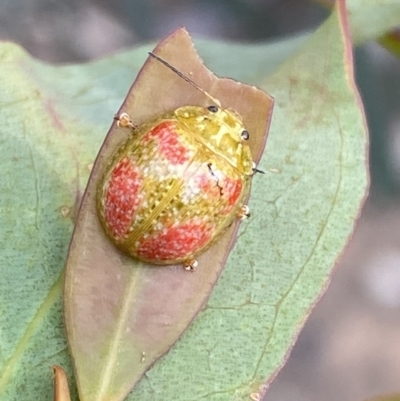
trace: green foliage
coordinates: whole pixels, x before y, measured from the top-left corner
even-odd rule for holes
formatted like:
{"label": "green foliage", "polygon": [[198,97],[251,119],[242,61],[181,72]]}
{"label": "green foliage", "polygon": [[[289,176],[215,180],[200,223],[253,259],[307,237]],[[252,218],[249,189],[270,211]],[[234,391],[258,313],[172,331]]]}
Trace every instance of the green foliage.
{"label": "green foliage", "polygon": [[[264,384],[282,364],[299,329],[326,285],[334,265],[348,239],[364,198],[367,186],[366,130],[361,107],[352,77],[351,52],[343,7],[340,1],[340,7],[322,27],[309,37],[266,45],[251,46],[227,45],[199,42],[199,51],[208,66],[218,74],[258,85],[277,99],[268,145],[260,167],[268,173],[255,179],[250,205],[255,218],[241,227],[239,238],[225,269],[206,307],[167,355],[156,363],[145,375],[128,399],[173,400],[246,400],[251,393],[264,394]],[[4,176],[0,182],[1,256],[0,309],[1,344],[0,363],[0,398],[10,400],[52,399],[51,364],[60,364],[71,371],[62,320],[61,297],[64,264],[79,200],[87,182],[89,170],[114,114],[143,62],[149,47],[141,48],[100,61],[79,66],[53,67],[34,60],[15,45],[2,43],[0,47],[0,72],[1,170]],[[400,5],[387,1],[388,8],[380,1],[382,9],[400,12]],[[386,20],[382,19],[381,28],[389,29]],[[285,58],[283,65],[275,68]]]}

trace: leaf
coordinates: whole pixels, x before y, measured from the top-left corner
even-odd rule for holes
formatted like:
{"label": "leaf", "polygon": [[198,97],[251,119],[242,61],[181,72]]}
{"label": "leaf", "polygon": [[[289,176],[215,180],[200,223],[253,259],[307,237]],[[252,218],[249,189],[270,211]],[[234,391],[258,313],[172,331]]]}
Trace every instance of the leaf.
{"label": "leaf", "polygon": [[71,401],[68,383],[68,380],[65,371],[59,366],[55,365],[53,366],[54,378],[54,401]]}
{"label": "leaf", "polygon": [[397,26],[399,24],[400,16],[400,3],[396,0],[385,0],[381,1],[375,0],[348,0],[348,7],[347,5],[351,27],[351,32],[354,43],[358,44],[375,39]]}
{"label": "leaf", "polygon": [[379,39],[379,43],[397,57],[400,58],[400,29],[398,29],[390,32],[386,34]]}
{"label": "leaf", "polygon": [[[94,166],[80,209],[67,261],[64,302],[66,327],[81,401],[90,400],[122,400],[147,369],[173,345],[196,315],[208,297],[221,271],[237,230],[234,226],[218,243],[198,258],[199,266],[195,274],[189,274],[180,265],[169,267],[157,267],[140,262],[121,254],[105,235],[98,218],[96,207],[96,190],[100,178],[112,155],[125,141],[130,132],[114,123],[102,147]],[[198,84],[221,102],[223,106],[236,110],[243,118],[246,127],[252,134],[250,145],[254,154],[259,155],[264,148],[272,104],[272,99],[259,90],[227,79],[218,79],[203,66],[195,51],[186,31],[179,29],[157,47],[156,52],[182,73],[192,76]],[[118,113],[127,112],[134,122],[139,125],[167,111],[190,104],[208,106],[210,100],[180,77],[155,60],[148,60],[142,69]]]}
{"label": "leaf", "polygon": [[[351,35],[354,44],[360,44],[370,40],[374,40],[378,38],[399,25],[400,15],[400,3],[396,0],[347,0],[346,3],[351,29]],[[334,5],[335,0],[313,0],[329,8]]]}
{"label": "leaf", "polygon": [[146,396],[153,400],[179,398],[187,400],[245,400],[251,395],[261,398],[266,389],[266,378],[272,377],[293,342],[293,327],[299,329],[312,304],[319,298],[321,289],[326,287],[331,270],[351,232],[367,189],[366,128],[361,106],[352,75],[352,61],[343,3],[341,2],[338,10],[310,39],[297,55],[289,60],[271,77],[261,85],[277,99],[268,146],[261,162],[262,169],[270,173],[265,177],[256,177],[250,203],[254,219],[241,229],[237,244],[230,256],[226,267],[207,305],[174,348],[149,371],[133,392],[132,399],[142,399]]}
{"label": "leaf", "polygon": [[[150,369],[128,399],[239,400],[248,399],[249,393],[260,394],[265,379],[272,377],[283,363],[297,333],[327,282],[332,267],[347,239],[360,206],[366,184],[365,158],[366,131],[353,80],[347,38],[342,9],[308,38],[300,38],[290,47],[291,39],[267,45],[233,45],[200,41],[198,48],[207,65],[218,74],[262,86],[276,97],[277,102],[267,149],[262,164],[269,174],[255,178],[252,195],[253,220],[243,225],[237,244],[207,307],[170,352]],[[83,192],[91,165],[114,114],[146,57],[148,46],[85,65],[59,67],[49,66],[32,59],[15,45],[2,42],[0,46],[0,73],[1,169],[3,176],[0,182],[1,259],[0,304],[1,349],[0,354],[0,398],[10,400],[52,399],[53,387],[50,366],[58,363],[71,372],[65,340],[60,298],[63,268],[78,201]],[[330,203],[338,170],[342,172],[336,204]],[[293,55],[272,79],[267,80],[267,75],[288,55]],[[328,205],[332,205],[328,220],[320,218]],[[344,138],[339,152],[335,138]],[[244,259],[247,268],[235,267]],[[268,247],[259,245],[261,240],[269,242]],[[307,254],[313,242],[315,251]],[[249,259],[256,247],[256,257]]]}

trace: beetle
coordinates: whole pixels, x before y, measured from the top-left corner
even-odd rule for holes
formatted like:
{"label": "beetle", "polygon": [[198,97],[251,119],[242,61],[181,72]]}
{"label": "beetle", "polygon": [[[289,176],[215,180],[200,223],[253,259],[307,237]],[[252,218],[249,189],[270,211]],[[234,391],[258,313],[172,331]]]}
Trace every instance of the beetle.
{"label": "beetle", "polygon": [[96,201],[101,224],[110,240],[123,252],[142,261],[158,265],[184,264],[185,269],[194,271],[198,264],[196,257],[216,242],[230,225],[237,219],[244,219],[250,216],[249,208],[244,203],[249,193],[253,174],[261,171],[256,168],[247,142],[250,137],[239,114],[234,110],[222,107],[220,102],[167,62],[152,52],[148,55],[159,61],[201,92],[209,99],[211,104],[207,107],[189,105],[168,111],[139,126],[135,125],[130,116],[124,112],[114,117],[118,126],[131,131],[128,139],[113,154],[98,183]]}

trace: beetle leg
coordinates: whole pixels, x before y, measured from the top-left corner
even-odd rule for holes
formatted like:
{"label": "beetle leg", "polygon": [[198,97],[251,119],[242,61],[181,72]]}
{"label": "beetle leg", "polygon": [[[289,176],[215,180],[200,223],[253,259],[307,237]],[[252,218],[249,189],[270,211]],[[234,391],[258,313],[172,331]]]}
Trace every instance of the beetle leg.
{"label": "beetle leg", "polygon": [[253,162],[252,171],[253,169],[253,175],[255,175],[257,173],[265,174],[265,172],[263,171],[258,169],[256,163]]}
{"label": "beetle leg", "polygon": [[117,126],[123,128],[129,128],[133,130],[137,127],[136,126],[132,121],[130,117],[127,113],[122,113],[119,115],[115,115],[113,119],[117,121]]}
{"label": "beetle leg", "polygon": [[238,213],[238,217],[240,220],[244,220],[250,217],[250,210],[248,206],[246,205],[242,205]]}
{"label": "beetle leg", "polygon": [[196,269],[198,265],[198,261],[195,259],[190,259],[186,261],[185,261],[183,265],[184,269],[188,271],[194,272]]}

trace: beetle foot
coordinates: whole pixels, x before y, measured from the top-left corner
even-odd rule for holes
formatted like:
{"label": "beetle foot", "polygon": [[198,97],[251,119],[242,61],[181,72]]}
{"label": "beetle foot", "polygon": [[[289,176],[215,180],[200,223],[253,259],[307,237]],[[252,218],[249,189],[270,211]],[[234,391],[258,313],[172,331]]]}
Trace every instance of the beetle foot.
{"label": "beetle foot", "polygon": [[122,128],[126,128],[135,129],[136,127],[136,126],[132,121],[130,117],[127,113],[122,113],[119,115],[115,115],[113,119],[117,121],[117,126]]}
{"label": "beetle foot", "polygon": [[244,220],[250,217],[250,210],[248,206],[246,205],[242,205],[238,213],[238,217],[240,220]]}
{"label": "beetle foot", "polygon": [[188,271],[194,272],[196,269],[198,265],[198,261],[195,259],[190,259],[186,261],[185,261],[183,265],[184,269]]}

